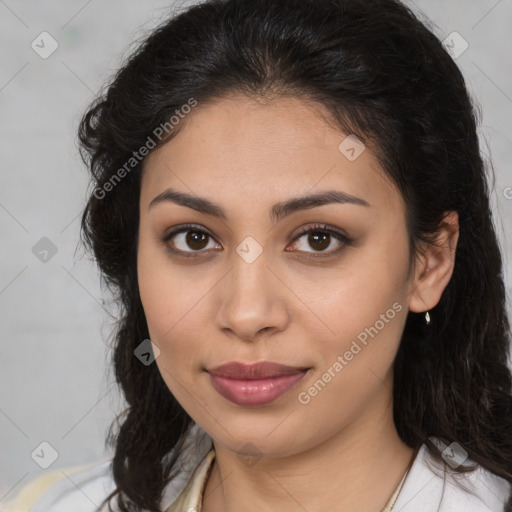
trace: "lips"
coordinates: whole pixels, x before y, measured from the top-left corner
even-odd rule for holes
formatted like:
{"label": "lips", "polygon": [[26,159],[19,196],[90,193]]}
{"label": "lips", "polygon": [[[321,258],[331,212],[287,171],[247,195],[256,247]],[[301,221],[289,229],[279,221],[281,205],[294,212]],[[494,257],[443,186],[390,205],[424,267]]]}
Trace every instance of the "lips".
{"label": "lips", "polygon": [[212,375],[227,378],[243,380],[253,380],[271,378],[295,374],[308,369],[303,367],[293,367],[271,362],[261,362],[254,364],[247,364],[235,362],[231,362],[207,371]]}
{"label": "lips", "polygon": [[225,398],[239,406],[260,406],[270,403],[286,393],[305,376],[309,368],[294,367],[268,362],[262,362],[250,365],[232,362],[209,370],[212,385],[217,392]]}

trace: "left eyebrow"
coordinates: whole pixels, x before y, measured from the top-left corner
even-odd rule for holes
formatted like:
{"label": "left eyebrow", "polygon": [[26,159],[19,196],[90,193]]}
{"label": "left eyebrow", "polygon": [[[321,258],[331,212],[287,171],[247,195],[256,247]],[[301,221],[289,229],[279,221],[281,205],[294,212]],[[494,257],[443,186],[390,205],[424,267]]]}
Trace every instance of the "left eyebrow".
{"label": "left eyebrow", "polygon": [[[370,207],[369,203],[363,199],[341,191],[333,190],[329,190],[320,193],[292,198],[288,200],[274,204],[271,209],[270,214],[271,221],[277,222],[290,215],[298,211],[335,203],[340,204],[350,204]],[[227,215],[224,208],[208,199],[176,191],[169,188],[154,198],[149,205],[148,210],[159,203],[170,202],[190,208],[202,213],[227,220]]]}

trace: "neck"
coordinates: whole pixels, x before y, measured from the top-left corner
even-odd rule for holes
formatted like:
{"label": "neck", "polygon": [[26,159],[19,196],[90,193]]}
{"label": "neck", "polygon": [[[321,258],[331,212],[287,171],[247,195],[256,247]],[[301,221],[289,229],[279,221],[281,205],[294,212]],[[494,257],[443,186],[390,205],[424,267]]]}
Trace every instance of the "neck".
{"label": "neck", "polygon": [[371,512],[380,512],[386,504],[412,461],[414,450],[403,443],[399,437],[393,422],[391,400],[382,400],[381,396],[375,403],[367,405],[366,411],[340,431],[330,436],[321,444],[285,457],[263,457],[252,464],[245,464],[237,454],[214,441],[216,456],[204,493],[202,512],[220,512],[278,510],[285,512],[299,510],[329,510]]}

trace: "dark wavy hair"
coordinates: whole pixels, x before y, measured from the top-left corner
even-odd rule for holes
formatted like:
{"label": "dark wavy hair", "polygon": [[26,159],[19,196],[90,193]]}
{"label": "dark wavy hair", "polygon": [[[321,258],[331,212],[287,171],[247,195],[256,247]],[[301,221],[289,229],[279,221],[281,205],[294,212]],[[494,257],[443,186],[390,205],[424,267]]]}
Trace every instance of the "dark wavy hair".
{"label": "dark wavy hair", "polygon": [[[112,424],[106,442],[115,448],[112,467],[116,488],[101,505],[116,497],[120,511],[159,511],[164,489],[179,470],[178,457],[193,421],[168,389],[155,364],[144,366],[134,355],[134,350],[149,334],[139,294],[136,269],[142,159],[119,179],[119,171],[162,125],[193,98],[201,105],[239,92],[255,99],[267,96],[292,96],[324,105],[341,131],[354,134],[377,153],[379,162],[406,200],[411,262],[421,242],[432,243],[446,211],[458,212],[460,230],[453,274],[437,306],[430,311],[432,320],[427,330],[421,315],[409,311],[394,366],[394,421],[400,437],[411,448],[425,444],[432,455],[442,462],[440,449],[428,438],[432,436],[461,445],[475,462],[512,483],[512,379],[509,365],[510,333],[500,251],[490,209],[486,169],[480,151],[476,128],[480,115],[469,97],[463,76],[442,43],[413,12],[396,0],[208,0],[167,18],[143,40],[84,114],[79,127],[80,155],[91,171],[93,188],[81,219],[82,243],[95,254],[105,284],[114,292],[121,311],[113,337],[115,341],[113,361],[116,378],[128,405]],[[181,122],[158,141],[157,148],[187,125]],[[512,511],[512,495],[504,510]]]}

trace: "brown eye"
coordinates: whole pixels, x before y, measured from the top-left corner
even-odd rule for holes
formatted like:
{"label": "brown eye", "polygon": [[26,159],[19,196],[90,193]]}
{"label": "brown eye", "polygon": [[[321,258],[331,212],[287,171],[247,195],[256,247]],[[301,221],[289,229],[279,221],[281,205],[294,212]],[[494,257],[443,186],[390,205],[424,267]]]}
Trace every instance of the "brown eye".
{"label": "brown eye", "polygon": [[312,247],[316,250],[322,251],[327,248],[330,244],[331,235],[329,234],[310,233],[307,240],[311,247]]}
{"label": "brown eye", "polygon": [[203,232],[195,231],[186,231],[185,242],[187,246],[195,250],[199,250],[204,249],[207,244],[204,243],[207,241],[208,235]]}
{"label": "brown eye", "polygon": [[[296,251],[305,253],[307,258],[327,257],[335,254],[343,250],[346,246],[351,244],[352,240],[345,235],[325,225],[316,225],[305,228],[295,238],[292,244],[292,251]],[[222,248],[215,241],[212,235],[199,227],[192,225],[185,225],[165,235],[161,240],[170,253],[186,257],[192,257],[199,256],[203,253],[207,253],[209,249]],[[304,238],[304,242],[299,241]]]}
{"label": "brown eye", "polygon": [[[181,253],[185,256],[195,256],[195,253],[200,253],[205,252],[213,238],[209,233],[192,225],[193,226],[183,226],[180,228],[165,235],[161,240],[169,251],[173,253]],[[214,245],[209,248],[215,248],[215,243]]]}
{"label": "brown eye", "polygon": [[[350,244],[351,240],[345,235],[323,225],[317,225],[308,227],[301,231],[298,236],[294,239],[293,246],[300,252],[310,253],[314,258],[316,252],[319,256],[326,255],[330,255],[341,251],[345,246]],[[314,251],[307,251],[308,247]],[[332,250],[327,250],[330,246]],[[297,242],[303,239],[303,242]]]}

